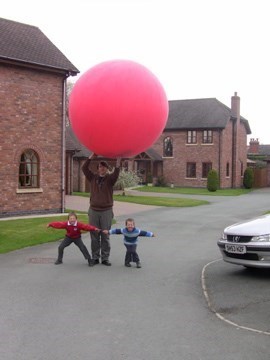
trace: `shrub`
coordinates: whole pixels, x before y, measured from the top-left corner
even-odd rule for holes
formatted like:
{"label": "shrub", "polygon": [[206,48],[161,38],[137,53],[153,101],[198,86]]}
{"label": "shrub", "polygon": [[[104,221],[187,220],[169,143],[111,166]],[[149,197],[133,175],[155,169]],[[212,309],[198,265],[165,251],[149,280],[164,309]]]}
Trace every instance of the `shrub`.
{"label": "shrub", "polygon": [[130,187],[136,186],[140,183],[140,179],[136,172],[132,171],[121,170],[117,181],[114,187],[114,188],[119,190],[123,190],[123,196],[124,194],[124,189]]}
{"label": "shrub", "polygon": [[154,186],[160,187],[164,187],[166,186],[166,182],[164,177],[162,176],[160,176],[156,178],[155,181]]}
{"label": "shrub", "polygon": [[254,181],[254,173],[252,168],[249,167],[248,166],[244,172],[243,182],[243,186],[247,189],[251,189],[253,185]]}
{"label": "shrub", "polygon": [[147,184],[151,184],[153,182],[153,178],[151,174],[149,174],[151,173],[147,174],[146,181]]}
{"label": "shrub", "polygon": [[208,191],[213,192],[215,192],[218,188],[219,187],[219,183],[218,174],[216,170],[213,169],[208,172],[207,181],[207,187]]}

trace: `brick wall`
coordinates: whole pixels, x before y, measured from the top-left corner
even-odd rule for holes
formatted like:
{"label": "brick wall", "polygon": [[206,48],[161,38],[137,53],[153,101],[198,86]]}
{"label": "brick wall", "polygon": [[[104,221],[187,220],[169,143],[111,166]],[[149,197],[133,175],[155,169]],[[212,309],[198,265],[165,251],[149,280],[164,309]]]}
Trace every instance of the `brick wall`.
{"label": "brick wall", "polygon": [[[206,187],[206,179],[202,178],[202,162],[212,162],[213,169],[218,169],[218,149],[219,133],[215,131],[213,134],[213,144],[202,144],[202,131],[197,131],[197,144],[187,144],[187,131],[169,132],[166,131],[153,146],[156,151],[161,155],[163,150],[163,141],[165,137],[170,136],[173,141],[173,157],[169,158],[163,157],[163,172],[165,180],[168,184],[172,183],[176,186],[191,187]],[[186,178],[186,166],[187,162],[192,162],[196,163],[196,178]]]}
{"label": "brick wall", "polygon": [[[26,68],[19,68],[0,65],[0,115],[1,123],[0,132],[1,136],[0,179],[1,188],[0,207],[0,217],[36,213],[45,213],[60,212],[62,208],[62,98],[63,77],[53,74],[30,70]],[[38,155],[40,163],[40,186],[37,192],[18,193],[18,177],[20,158],[23,151],[29,148],[35,150]]]}
{"label": "brick wall", "polygon": [[[175,186],[190,187],[207,187],[207,179],[202,177],[202,163],[207,162],[212,163],[212,169],[217,170],[220,175],[220,188],[230,188],[232,184],[232,122],[229,120],[226,129],[213,131],[213,144],[202,144],[202,138],[203,132],[197,129],[197,144],[187,144],[187,131],[165,131],[158,140],[152,147],[162,156],[163,154],[163,141],[165,137],[170,136],[173,141],[173,157],[169,158],[163,157],[163,172],[166,183],[169,184],[173,183]],[[243,124],[239,124],[237,147],[238,148],[237,173],[236,175],[238,188],[242,186],[242,178],[240,174],[241,166],[242,161],[244,170],[246,167],[246,142],[247,140],[246,131]],[[187,162],[192,162],[196,163],[196,178],[186,178],[186,166]],[[226,172],[227,162],[229,165],[229,177]]]}

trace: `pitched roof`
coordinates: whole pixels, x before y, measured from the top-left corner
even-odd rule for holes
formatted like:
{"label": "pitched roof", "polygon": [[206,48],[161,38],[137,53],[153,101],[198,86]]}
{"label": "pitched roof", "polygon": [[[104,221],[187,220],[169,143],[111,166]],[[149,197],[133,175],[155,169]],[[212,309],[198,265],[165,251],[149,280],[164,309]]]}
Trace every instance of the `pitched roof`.
{"label": "pitched roof", "polygon": [[79,71],[65,56],[37,27],[1,18],[0,19],[0,62],[11,62],[29,64],[66,72],[70,75],[76,75]]}
{"label": "pitched roof", "polygon": [[[165,129],[170,130],[197,129],[224,129],[231,117],[231,109],[219,101],[215,98],[205,98],[203,99],[173,100],[169,101],[169,114],[167,123]],[[247,120],[241,116],[240,121],[244,123],[248,134],[252,133]]]}
{"label": "pitched roof", "polygon": [[91,153],[85,146],[81,144],[76,136],[73,131],[72,127],[70,126],[66,126],[66,143],[65,141],[66,147],[66,151],[75,151],[75,157],[83,157],[88,158]]}
{"label": "pitched roof", "polygon": [[261,155],[270,156],[270,145],[266,144],[266,145],[261,144],[263,145],[258,145],[258,152],[256,153],[250,152],[250,146],[248,146],[247,153],[248,151],[248,155],[258,155],[256,156]]}
{"label": "pitched roof", "polygon": [[146,150],[145,153],[149,156],[151,160],[160,161],[164,160],[161,158],[163,157],[159,155],[153,148],[150,148]]}

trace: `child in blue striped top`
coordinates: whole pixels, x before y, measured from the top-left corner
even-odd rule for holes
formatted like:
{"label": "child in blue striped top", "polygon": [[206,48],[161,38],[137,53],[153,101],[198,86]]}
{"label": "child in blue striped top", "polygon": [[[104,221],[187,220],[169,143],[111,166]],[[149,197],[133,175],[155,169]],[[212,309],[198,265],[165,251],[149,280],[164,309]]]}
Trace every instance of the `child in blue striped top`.
{"label": "child in blue striped top", "polygon": [[122,234],[124,236],[123,240],[126,248],[127,249],[125,257],[125,266],[127,267],[131,267],[131,262],[137,263],[136,264],[137,268],[141,268],[141,263],[139,257],[137,253],[137,249],[138,237],[140,236],[153,237],[155,236],[153,232],[141,230],[140,229],[135,227],[135,223],[134,219],[130,218],[128,218],[125,222],[126,227],[124,228],[119,228],[108,230],[104,230],[102,231],[106,234],[114,235],[118,235]]}

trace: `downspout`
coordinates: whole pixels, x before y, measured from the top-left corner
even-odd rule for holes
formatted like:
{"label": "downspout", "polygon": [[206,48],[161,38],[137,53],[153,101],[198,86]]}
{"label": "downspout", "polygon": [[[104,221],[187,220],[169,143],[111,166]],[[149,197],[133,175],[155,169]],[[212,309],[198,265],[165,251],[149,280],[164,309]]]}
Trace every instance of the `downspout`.
{"label": "downspout", "polygon": [[235,91],[234,96],[231,97],[231,110],[232,132],[232,187],[235,188],[237,187],[237,172],[238,166],[237,168],[238,156],[238,137],[240,118],[240,98]]}
{"label": "downspout", "polygon": [[221,150],[222,152],[221,148],[222,150],[221,143],[221,129],[219,129],[219,156],[218,160],[219,164],[219,187],[221,183],[221,159],[221,155],[222,157]]}
{"label": "downspout", "polygon": [[81,169],[81,162],[82,161],[78,160],[78,189],[77,191],[85,191],[85,189],[83,190],[81,188],[81,171],[80,173]]}
{"label": "downspout", "polygon": [[62,119],[62,165],[61,184],[61,212],[64,213],[65,211],[65,161],[66,155],[65,157],[66,150],[65,141],[65,137],[66,117],[66,80],[69,75],[70,74],[66,74],[66,76],[63,80],[62,99],[62,110],[63,114]]}

